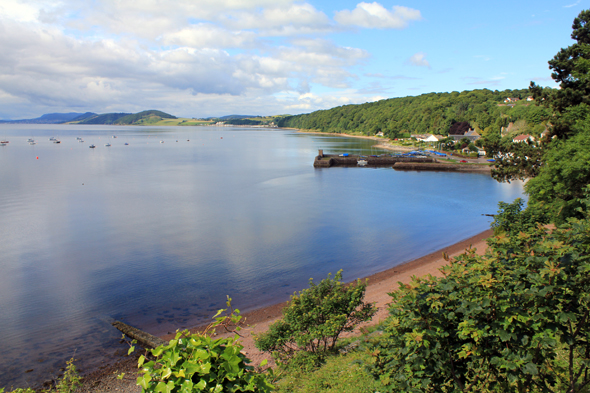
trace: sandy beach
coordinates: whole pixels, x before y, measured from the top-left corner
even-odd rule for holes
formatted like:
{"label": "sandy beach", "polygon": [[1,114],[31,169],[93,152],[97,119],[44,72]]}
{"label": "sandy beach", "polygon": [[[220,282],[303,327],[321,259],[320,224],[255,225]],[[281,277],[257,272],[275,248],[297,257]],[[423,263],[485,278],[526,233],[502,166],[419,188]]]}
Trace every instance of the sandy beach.
{"label": "sandy beach", "polygon": [[[441,276],[440,268],[447,263],[443,257],[443,252],[452,257],[462,254],[469,247],[475,248],[480,255],[484,253],[487,247],[486,239],[492,235],[492,230],[487,230],[474,236],[414,260],[393,267],[365,278],[368,282],[365,298],[367,302],[373,303],[378,307],[378,311],[374,318],[364,326],[376,325],[387,317],[387,305],[391,299],[388,293],[397,289],[400,283],[408,283],[413,276],[422,276],[430,274],[434,276]],[[141,388],[135,385],[136,359],[130,359],[117,364],[87,376],[83,392],[140,392]],[[280,303],[272,306],[259,309],[243,315],[248,326],[241,331],[243,351],[252,361],[253,365],[258,365],[264,359],[271,360],[270,356],[257,350],[254,345],[253,335],[267,330],[269,325],[280,318],[282,309],[286,303]],[[121,381],[115,377],[122,372],[126,372],[125,376]],[[170,339],[170,336],[163,336],[164,339]],[[393,266],[399,261],[392,261]]]}

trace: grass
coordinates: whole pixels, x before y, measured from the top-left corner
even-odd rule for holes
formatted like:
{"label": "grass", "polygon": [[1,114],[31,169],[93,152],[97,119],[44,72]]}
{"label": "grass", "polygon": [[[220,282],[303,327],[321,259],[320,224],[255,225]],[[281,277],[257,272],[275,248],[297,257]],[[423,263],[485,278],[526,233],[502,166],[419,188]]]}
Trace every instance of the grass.
{"label": "grass", "polygon": [[361,335],[344,338],[338,341],[336,354],[328,355],[322,365],[316,368],[308,364],[290,364],[285,367],[280,367],[274,375],[280,378],[273,383],[278,393],[371,393],[380,392],[384,387],[380,382],[367,372],[367,365],[372,364],[373,359],[370,353],[370,348],[381,339],[383,324],[362,328]]}
{"label": "grass", "polygon": [[317,370],[308,373],[298,372],[294,372],[286,373],[275,385],[278,393],[313,393],[317,392],[332,393],[368,393],[379,392],[383,387],[380,382],[375,380],[365,369],[365,365],[371,361],[370,355],[365,351],[359,351],[328,358],[325,364]]}

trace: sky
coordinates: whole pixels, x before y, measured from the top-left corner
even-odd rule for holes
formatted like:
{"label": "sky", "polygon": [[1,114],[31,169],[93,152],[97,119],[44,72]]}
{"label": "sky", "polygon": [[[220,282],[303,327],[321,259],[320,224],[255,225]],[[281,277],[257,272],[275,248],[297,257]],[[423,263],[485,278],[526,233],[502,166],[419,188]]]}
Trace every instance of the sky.
{"label": "sky", "polygon": [[1,0],[0,5],[0,119],[28,119],[47,113],[80,112],[136,112],[156,108],[179,117],[198,118],[231,115],[266,115],[297,114],[396,97],[414,96],[426,93],[484,89],[498,90],[527,88],[531,80],[542,86],[556,87],[547,63],[559,50],[572,44],[571,24],[579,12],[590,7],[590,0],[462,1],[419,0],[362,2],[346,0],[167,0]]}

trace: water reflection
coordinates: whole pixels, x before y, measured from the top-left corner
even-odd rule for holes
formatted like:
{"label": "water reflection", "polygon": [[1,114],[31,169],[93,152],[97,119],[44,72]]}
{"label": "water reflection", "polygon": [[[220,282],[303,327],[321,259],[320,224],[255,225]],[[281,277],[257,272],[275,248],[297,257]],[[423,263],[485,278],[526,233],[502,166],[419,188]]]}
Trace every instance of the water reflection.
{"label": "water reflection", "polygon": [[[391,169],[347,168],[313,169],[313,159],[320,147],[327,153],[377,153],[369,140],[296,134],[290,131],[214,128],[19,126],[5,129],[11,145],[0,149],[0,236],[4,241],[0,281],[0,344],[5,350],[0,366],[5,371],[0,378],[0,386],[43,380],[54,373],[75,353],[82,368],[97,367],[104,358],[114,357],[120,335],[107,322],[114,317],[158,335],[204,322],[222,305],[229,294],[242,311],[284,300],[292,293],[306,286],[310,276],[319,279],[342,268],[347,281],[367,275],[430,252],[488,228],[490,219],[481,214],[496,212],[498,200],[510,201],[521,195],[521,183],[501,184],[482,174],[415,172],[396,172]],[[57,134],[63,143],[55,146],[46,138]],[[32,147],[25,142],[31,135],[40,142]],[[78,135],[87,142],[76,142]],[[113,146],[103,147],[108,140]]]}

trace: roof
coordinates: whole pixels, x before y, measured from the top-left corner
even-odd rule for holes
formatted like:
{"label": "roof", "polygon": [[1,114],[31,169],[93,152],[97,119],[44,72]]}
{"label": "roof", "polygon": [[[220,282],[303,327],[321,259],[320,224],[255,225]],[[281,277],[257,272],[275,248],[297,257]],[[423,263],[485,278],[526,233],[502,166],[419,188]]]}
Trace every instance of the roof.
{"label": "roof", "polygon": [[534,137],[530,135],[526,134],[522,134],[524,135],[519,135],[513,138],[513,141],[524,141],[528,139],[534,140]]}

